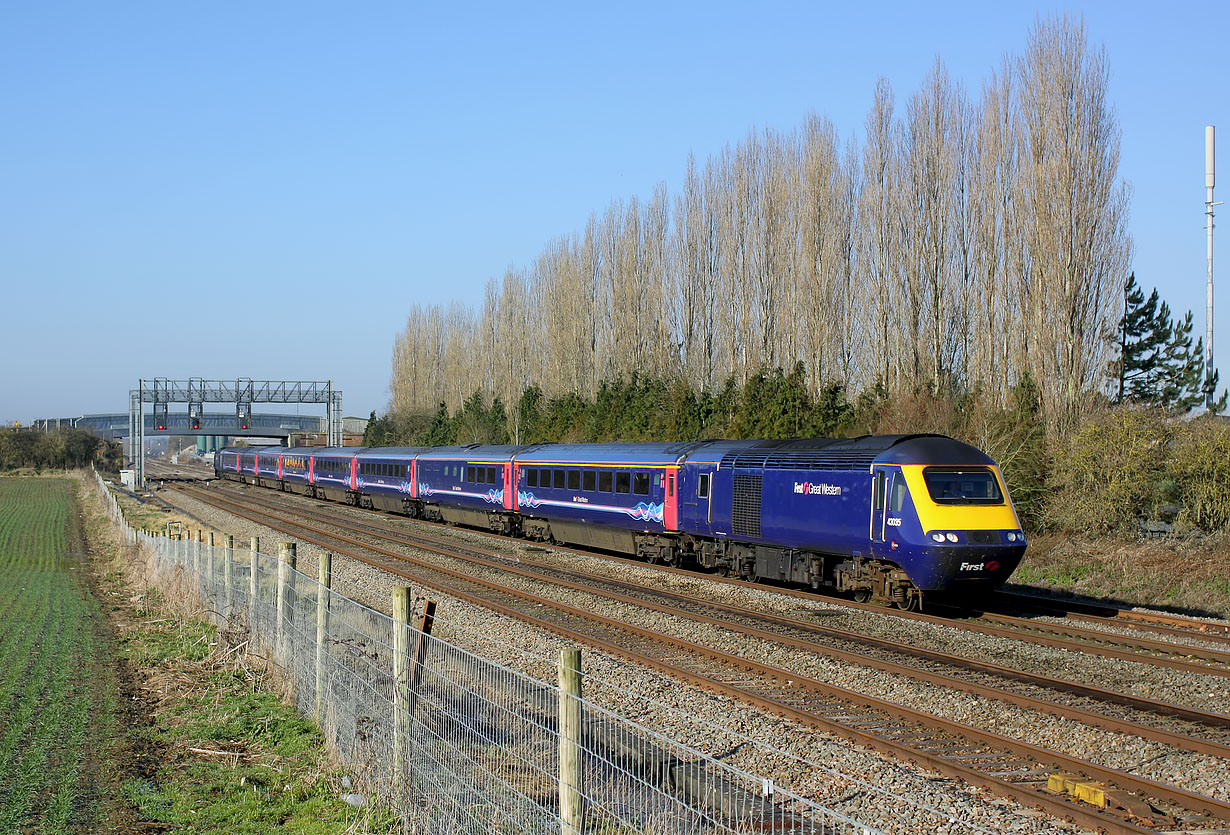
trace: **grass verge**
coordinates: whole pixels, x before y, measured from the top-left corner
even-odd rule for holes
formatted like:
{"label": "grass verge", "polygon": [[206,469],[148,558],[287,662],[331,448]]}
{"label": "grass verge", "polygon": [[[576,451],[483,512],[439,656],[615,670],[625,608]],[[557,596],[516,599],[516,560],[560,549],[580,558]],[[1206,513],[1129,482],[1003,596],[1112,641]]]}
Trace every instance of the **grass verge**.
{"label": "grass verge", "polygon": [[[107,564],[98,574],[98,595],[108,602],[117,659],[127,681],[125,700],[131,709],[123,744],[128,765],[116,791],[130,814],[148,831],[191,833],[244,833],[291,832],[304,835],[395,831],[396,821],[386,810],[372,804],[356,810],[341,800],[343,774],[329,763],[320,733],[312,723],[299,717],[271,688],[262,669],[248,663],[243,654],[220,646],[215,628],[183,610],[156,588],[142,586],[143,569],[130,549],[122,548],[96,496],[86,522]],[[83,486],[93,494],[92,483]]]}
{"label": "grass verge", "polygon": [[1219,536],[1188,539],[1141,540],[1117,540],[1109,538],[1085,538],[1048,534],[1033,537],[1022,563],[1010,580],[1009,590],[1016,586],[1091,597],[1133,605],[1161,607],[1191,614],[1230,617],[1230,569],[1226,560],[1230,552],[1230,538]]}

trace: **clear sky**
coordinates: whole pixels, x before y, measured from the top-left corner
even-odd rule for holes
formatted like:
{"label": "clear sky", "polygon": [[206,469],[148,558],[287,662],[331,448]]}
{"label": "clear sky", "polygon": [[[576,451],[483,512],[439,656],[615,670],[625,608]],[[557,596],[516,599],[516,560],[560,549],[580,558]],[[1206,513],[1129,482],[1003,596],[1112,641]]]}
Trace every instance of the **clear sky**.
{"label": "clear sky", "polygon": [[[1131,215],[1136,276],[1181,311],[1192,309],[1203,335],[1205,302],[1204,125],[1218,125],[1222,199],[1230,198],[1230,61],[1224,50],[1230,2],[1090,3],[1069,6],[985,3],[568,3],[75,2],[0,2],[0,422],[125,410],[138,376],[333,380],[345,393],[345,413],[363,415],[387,406],[392,344],[412,303],[480,302],[485,281],[530,262],[548,240],[576,230],[614,198],[647,197],[660,180],[676,191],[690,151],[700,160],[757,128],[794,129],[811,111],[830,117],[843,137],[859,138],[878,76],[889,78],[902,105],[938,56],[973,95],[1006,53],[1022,51],[1034,19],[1067,12],[1084,18],[1092,43],[1105,45],[1122,133],[1122,174],[1133,187]],[[1218,238],[1217,363],[1230,381],[1230,207],[1222,207]]]}

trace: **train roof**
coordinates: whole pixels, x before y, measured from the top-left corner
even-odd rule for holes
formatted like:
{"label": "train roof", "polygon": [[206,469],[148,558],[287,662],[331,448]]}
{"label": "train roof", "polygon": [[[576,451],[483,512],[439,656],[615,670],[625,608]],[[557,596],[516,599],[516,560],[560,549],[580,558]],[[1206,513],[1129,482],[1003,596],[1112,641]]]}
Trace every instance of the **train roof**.
{"label": "train roof", "polygon": [[938,435],[914,435],[902,437],[887,451],[893,464],[921,464],[963,466],[983,466],[994,465],[994,460],[977,448],[946,436]]}
{"label": "train roof", "polygon": [[914,434],[910,435],[869,435],[852,438],[787,439],[759,441],[741,449],[735,447],[722,458],[722,462],[736,467],[800,469],[814,468],[856,471],[868,470],[873,463],[892,464],[993,465],[992,460],[976,448],[942,435]]}
{"label": "train roof", "polygon": [[411,447],[378,447],[364,448],[361,454],[363,458],[384,459],[399,459],[412,458],[433,449],[429,446],[415,446]]}
{"label": "train roof", "polygon": [[351,458],[363,451],[363,447],[315,447],[303,449],[311,449],[310,454],[314,456],[336,457]]}
{"label": "train roof", "polygon": [[655,465],[674,464],[691,449],[696,447],[695,443],[612,443],[590,444],[550,444],[531,449],[517,455],[518,464],[589,463],[644,465]]}
{"label": "train roof", "polygon": [[446,446],[425,448],[418,456],[419,460],[448,460],[483,461],[506,461],[522,451],[532,449],[534,445],[489,445],[472,444],[460,446]]}

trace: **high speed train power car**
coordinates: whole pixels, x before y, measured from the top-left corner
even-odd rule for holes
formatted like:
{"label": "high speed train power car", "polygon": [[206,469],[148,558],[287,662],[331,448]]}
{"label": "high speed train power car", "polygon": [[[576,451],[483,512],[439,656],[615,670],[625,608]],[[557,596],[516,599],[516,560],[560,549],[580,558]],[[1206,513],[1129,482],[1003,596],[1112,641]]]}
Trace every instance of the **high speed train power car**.
{"label": "high speed train power car", "polygon": [[548,542],[601,548],[673,565],[688,563],[732,576],[828,588],[887,605],[919,609],[925,596],[969,604],[1003,583],[1021,561],[1027,543],[996,462],[972,446],[939,435],[887,435],[834,439],[608,444],[378,448],[228,448],[215,455],[216,475],[281,490]]}

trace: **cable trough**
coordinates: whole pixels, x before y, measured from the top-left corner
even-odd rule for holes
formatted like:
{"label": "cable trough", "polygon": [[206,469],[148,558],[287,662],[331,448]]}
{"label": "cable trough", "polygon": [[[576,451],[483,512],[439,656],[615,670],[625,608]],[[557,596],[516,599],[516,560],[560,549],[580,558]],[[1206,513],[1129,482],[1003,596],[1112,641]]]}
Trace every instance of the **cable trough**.
{"label": "cable trough", "polygon": [[[1155,832],[1213,826],[1214,821],[1230,821],[1230,804],[1177,788],[941,718],[799,675],[793,672],[598,615],[588,611],[424,561],[350,537],[206,496],[201,501],[328,549],[342,553],[453,596],[552,631],[604,651],[811,726],[822,728],[876,750],[923,764],[942,773],[1107,832]],[[339,541],[412,565],[415,571],[336,547]]]}

